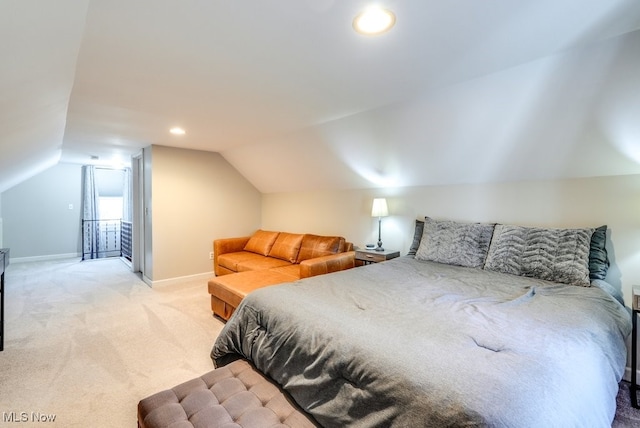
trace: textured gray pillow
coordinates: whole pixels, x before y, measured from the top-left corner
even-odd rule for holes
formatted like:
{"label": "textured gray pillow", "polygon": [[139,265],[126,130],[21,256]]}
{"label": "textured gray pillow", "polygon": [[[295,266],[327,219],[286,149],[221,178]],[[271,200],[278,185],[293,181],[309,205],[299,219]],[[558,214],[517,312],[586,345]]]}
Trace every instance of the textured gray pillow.
{"label": "textured gray pillow", "polygon": [[536,278],[556,282],[574,285],[589,286],[589,256],[591,237],[595,229],[558,229],[532,228],[498,224],[496,226],[484,269],[516,275]]}
{"label": "textured gray pillow", "polygon": [[460,223],[452,221],[437,221],[425,216],[423,235],[415,257],[418,260],[432,261],[447,264],[478,268],[483,266],[487,255],[494,226],[493,224],[467,223]]}

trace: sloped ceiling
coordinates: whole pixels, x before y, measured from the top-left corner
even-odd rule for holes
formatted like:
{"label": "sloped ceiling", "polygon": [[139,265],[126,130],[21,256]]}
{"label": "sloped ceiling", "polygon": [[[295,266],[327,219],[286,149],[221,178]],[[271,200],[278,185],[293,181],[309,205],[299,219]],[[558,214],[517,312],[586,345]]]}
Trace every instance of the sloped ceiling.
{"label": "sloped ceiling", "polygon": [[[155,144],[219,152],[262,192],[402,186],[577,177],[640,173],[640,3],[636,0],[453,0],[377,1],[395,12],[398,24],[387,34],[371,37],[355,34],[350,23],[370,1],[317,0],[235,1],[223,0],[0,0],[0,51],[4,63],[0,70],[0,192],[59,161],[90,163],[92,155],[106,162],[117,156],[125,160],[145,146]],[[179,138],[168,133],[170,126],[183,126],[188,132]]]}

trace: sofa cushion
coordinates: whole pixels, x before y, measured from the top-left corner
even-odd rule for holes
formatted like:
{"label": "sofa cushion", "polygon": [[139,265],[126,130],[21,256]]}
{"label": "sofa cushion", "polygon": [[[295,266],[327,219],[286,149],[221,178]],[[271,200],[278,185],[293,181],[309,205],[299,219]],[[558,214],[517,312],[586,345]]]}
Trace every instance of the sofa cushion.
{"label": "sofa cushion", "polygon": [[266,256],[268,255],[280,232],[269,231],[265,231],[260,229],[253,234],[245,246],[243,250]]}
{"label": "sofa cushion", "polygon": [[251,263],[258,263],[265,258],[264,256],[254,253],[246,251],[239,251],[241,252],[226,253],[218,256],[218,265],[234,272],[238,272],[238,264],[246,262]]}
{"label": "sofa cushion", "polygon": [[290,265],[291,263],[284,260],[271,257],[265,257],[261,256],[254,259],[249,259],[238,262],[237,267],[237,272],[255,271],[259,271],[266,270],[278,267]]}
{"label": "sofa cushion", "polygon": [[297,260],[298,263],[304,260],[334,254],[339,251],[341,242],[344,248],[344,239],[336,236],[321,236],[310,234],[305,234],[303,238]]}
{"label": "sofa cushion", "polygon": [[301,264],[288,264],[290,265],[270,269],[271,272],[282,273],[287,275],[291,277],[291,281],[296,280],[301,278]]}
{"label": "sofa cushion", "polygon": [[297,259],[302,240],[304,235],[302,234],[295,234],[283,232],[280,232],[269,253],[269,257],[272,257],[285,260],[291,263],[295,263]]}

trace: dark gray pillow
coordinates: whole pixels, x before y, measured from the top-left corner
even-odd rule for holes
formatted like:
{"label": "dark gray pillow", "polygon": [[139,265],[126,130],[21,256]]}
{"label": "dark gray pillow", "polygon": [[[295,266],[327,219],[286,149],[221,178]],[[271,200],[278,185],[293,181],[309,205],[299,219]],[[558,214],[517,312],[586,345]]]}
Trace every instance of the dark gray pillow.
{"label": "dark gray pillow", "polygon": [[607,226],[603,225],[595,229],[591,239],[589,258],[589,265],[590,279],[593,280],[597,279],[600,280],[605,280],[610,264],[607,251],[605,247]]}
{"label": "dark gray pillow", "polygon": [[493,224],[468,223],[460,223],[452,221],[437,221],[425,216],[423,234],[415,258],[418,260],[433,261],[441,263],[468,267],[481,268],[484,264],[490,244],[494,226]]}
{"label": "dark gray pillow", "polygon": [[415,256],[420,244],[423,232],[424,226],[424,221],[416,219],[415,222],[414,235],[412,243],[408,253],[406,254],[409,256]]}
{"label": "dark gray pillow", "polygon": [[557,229],[535,228],[497,224],[495,228],[484,269],[522,276],[531,277],[561,283],[584,286],[590,286],[589,271],[589,257],[591,238],[595,229]]}

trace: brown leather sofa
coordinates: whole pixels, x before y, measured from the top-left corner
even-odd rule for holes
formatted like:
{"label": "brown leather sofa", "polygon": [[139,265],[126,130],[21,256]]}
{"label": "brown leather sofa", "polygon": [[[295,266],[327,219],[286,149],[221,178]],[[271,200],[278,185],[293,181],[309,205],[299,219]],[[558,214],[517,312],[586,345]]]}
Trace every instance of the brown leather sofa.
{"label": "brown leather sofa", "polygon": [[346,242],[343,237],[258,230],[252,236],[233,238],[218,239],[213,241],[214,258],[213,263],[216,276],[208,282],[208,290],[211,295],[211,306],[213,313],[223,319],[228,320],[244,297],[253,290],[263,287],[342,270],[355,267],[355,254],[352,243]]}

